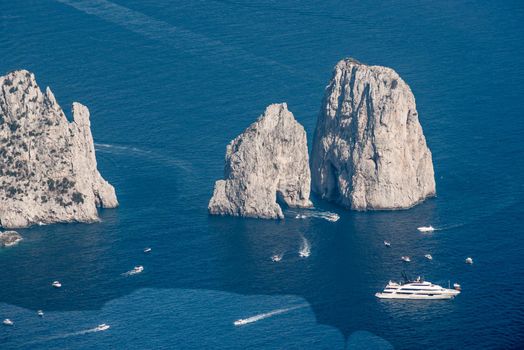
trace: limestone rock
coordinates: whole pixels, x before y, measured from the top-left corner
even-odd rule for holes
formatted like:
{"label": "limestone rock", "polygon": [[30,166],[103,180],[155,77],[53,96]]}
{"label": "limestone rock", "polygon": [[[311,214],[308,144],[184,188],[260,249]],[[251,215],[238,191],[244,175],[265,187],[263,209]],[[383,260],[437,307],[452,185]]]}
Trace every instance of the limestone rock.
{"label": "limestone rock", "polygon": [[69,123],[49,87],[44,94],[38,86],[32,73],[20,69],[0,78],[0,226],[5,228],[24,227],[34,224],[44,224],[60,222],[94,222],[98,220],[97,206],[112,208],[118,205],[114,188],[102,178],[97,169],[93,140],[90,129],[89,112],[86,107],[78,103],[73,103],[73,121]]}
{"label": "limestone rock", "polygon": [[312,190],[326,199],[357,210],[380,209],[397,209],[408,208],[431,196],[436,194],[432,157],[419,122],[414,96],[410,88],[395,71],[389,68],[362,64],[352,59],[347,59],[339,62],[335,67],[332,79],[327,87],[316,127],[311,158]]}
{"label": "limestone rock", "polygon": [[15,231],[3,231],[5,232],[0,232],[0,247],[10,247],[16,245],[23,239],[22,236]]}
{"label": "limestone rock", "polygon": [[310,191],[310,175],[306,134],[304,129],[294,118],[293,114],[287,109],[287,105],[283,103],[269,105],[262,116],[227,146],[225,162],[224,180],[218,180],[215,184],[214,192],[208,207],[210,214],[228,215],[263,218],[283,218],[282,210],[276,199],[291,207],[308,207],[312,205],[309,199]]}

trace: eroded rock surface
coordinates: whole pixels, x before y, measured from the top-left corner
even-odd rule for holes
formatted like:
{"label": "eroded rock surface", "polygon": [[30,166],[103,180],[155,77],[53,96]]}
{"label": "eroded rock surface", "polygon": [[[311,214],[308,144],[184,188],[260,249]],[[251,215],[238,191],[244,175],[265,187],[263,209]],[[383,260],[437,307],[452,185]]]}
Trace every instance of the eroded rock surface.
{"label": "eroded rock surface", "polygon": [[385,67],[364,65],[353,59],[347,59],[339,62],[335,67],[332,79],[327,87],[316,128],[313,145],[311,166],[313,191],[327,199],[356,210],[381,209],[397,209],[408,208],[431,196],[436,194],[432,157],[419,122],[414,96],[410,88],[393,69]]}
{"label": "eroded rock surface", "polygon": [[282,209],[276,200],[291,207],[308,207],[312,205],[309,199],[310,191],[310,174],[306,135],[304,128],[297,122],[285,103],[269,105],[263,115],[227,146],[225,162],[224,180],[218,180],[215,184],[214,192],[208,207],[211,214],[264,218],[283,218]]}
{"label": "eroded rock surface", "polygon": [[93,222],[98,220],[97,206],[108,208],[112,208],[118,205],[114,188],[98,173],[92,134],[90,130],[89,110],[84,106],[75,102],[72,107],[73,121],[69,122],[48,87],[44,94],[38,86],[32,73],[20,69],[0,78],[0,226],[5,228],[24,227],[34,224],[45,224],[61,222]]}

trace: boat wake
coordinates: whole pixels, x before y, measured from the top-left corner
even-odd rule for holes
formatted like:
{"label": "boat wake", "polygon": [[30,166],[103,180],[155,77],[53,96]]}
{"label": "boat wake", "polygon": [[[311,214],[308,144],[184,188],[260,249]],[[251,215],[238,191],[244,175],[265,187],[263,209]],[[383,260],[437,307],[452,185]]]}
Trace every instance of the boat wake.
{"label": "boat wake", "polygon": [[303,236],[302,237],[302,243],[299,252],[299,256],[303,258],[306,258],[310,256],[311,250],[311,246],[309,241]]}
{"label": "boat wake", "polygon": [[95,143],[95,148],[97,152],[103,152],[115,154],[129,155],[129,154],[140,157],[145,158],[167,165],[176,167],[190,173],[192,172],[191,166],[187,164],[184,161],[165,156],[156,152],[151,150],[147,150],[139,148],[132,146],[128,146],[108,144],[100,143]]}
{"label": "boat wake", "polygon": [[337,214],[332,212],[326,211],[317,211],[313,209],[310,209],[306,211],[296,212],[292,212],[290,213],[295,214],[294,218],[297,219],[317,218],[326,220],[331,222],[335,222],[339,220],[340,216]]}
{"label": "boat wake", "polygon": [[260,314],[243,319],[240,319],[233,322],[234,326],[243,326],[252,323],[281,314],[286,313],[290,311],[305,307],[308,305],[306,304],[302,305],[300,305],[288,308],[278,309],[265,313]]}
{"label": "boat wake", "polygon": [[138,274],[142,272],[143,272],[144,268],[141,266],[137,266],[131,270],[128,271],[121,274],[123,276],[130,276]]}
{"label": "boat wake", "polygon": [[54,336],[49,337],[34,341],[26,344],[27,345],[35,344],[54,340],[63,339],[71,337],[79,336],[92,333],[102,332],[108,329],[109,327],[107,328],[99,326],[96,327],[79,331],[61,334]]}

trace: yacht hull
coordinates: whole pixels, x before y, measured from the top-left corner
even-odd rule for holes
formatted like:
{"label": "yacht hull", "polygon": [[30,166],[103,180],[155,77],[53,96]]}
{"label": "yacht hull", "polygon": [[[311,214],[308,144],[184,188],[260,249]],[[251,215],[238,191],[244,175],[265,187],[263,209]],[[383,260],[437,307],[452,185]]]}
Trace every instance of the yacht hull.
{"label": "yacht hull", "polygon": [[435,300],[450,299],[454,298],[455,294],[437,294],[433,295],[411,294],[406,294],[386,293],[377,293],[374,295],[378,298],[383,299],[389,299],[422,300]]}

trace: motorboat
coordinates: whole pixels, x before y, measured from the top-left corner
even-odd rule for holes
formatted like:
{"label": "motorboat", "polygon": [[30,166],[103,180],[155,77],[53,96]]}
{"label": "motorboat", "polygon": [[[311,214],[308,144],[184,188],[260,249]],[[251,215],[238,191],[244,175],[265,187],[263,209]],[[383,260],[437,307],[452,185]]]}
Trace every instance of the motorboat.
{"label": "motorboat", "polygon": [[402,256],[401,259],[402,261],[407,262],[411,262],[411,260],[409,256]]}
{"label": "motorboat", "polygon": [[423,232],[432,232],[436,229],[434,227],[430,225],[431,226],[422,226],[417,228],[418,231]]}
{"label": "motorboat", "polygon": [[425,254],[425,258],[429,259],[427,260],[432,260],[433,258],[431,254]]}
{"label": "motorboat", "polygon": [[388,241],[384,241],[384,245],[387,247],[390,247],[391,245],[392,244]]}
{"label": "motorboat", "polygon": [[135,266],[132,271],[134,274],[141,273],[144,269],[144,267],[140,265],[136,266]]}
{"label": "motorboat", "polygon": [[470,257],[469,257],[465,259],[466,264],[473,264],[473,259]]}
{"label": "motorboat", "polygon": [[249,323],[249,320],[245,319],[241,319],[234,321],[234,325],[237,326],[241,326]]}
{"label": "motorboat", "polygon": [[148,253],[152,251],[153,250],[149,247],[146,247],[143,251],[144,253]]}
{"label": "motorboat", "polygon": [[426,299],[452,299],[461,292],[455,289],[444,288],[439,285],[434,284],[428,281],[424,281],[420,276],[415,280],[408,280],[406,277],[404,282],[399,282],[389,281],[383,291],[375,294],[376,297],[382,299],[411,299],[415,300]]}
{"label": "motorboat", "polygon": [[458,291],[461,291],[461,285],[458,283],[454,283],[453,286],[454,289]]}
{"label": "motorboat", "polygon": [[101,324],[96,327],[96,330],[99,331],[104,331],[110,328],[110,326],[104,323],[105,324]]}
{"label": "motorboat", "polygon": [[13,326],[14,324],[14,322],[7,318],[3,320],[3,324],[7,326]]}
{"label": "motorboat", "polygon": [[297,219],[306,219],[307,217],[307,216],[302,214],[298,214],[294,217]]}
{"label": "motorboat", "polygon": [[39,317],[43,317],[44,316],[44,312],[42,310],[38,310],[37,313],[37,314]]}
{"label": "motorboat", "polygon": [[54,281],[52,284],[53,287],[57,288],[61,288],[62,286],[62,284],[58,281]]}
{"label": "motorboat", "polygon": [[283,254],[276,254],[272,256],[271,255],[271,260],[274,262],[280,262],[282,260],[283,256]]}
{"label": "motorboat", "polygon": [[334,213],[328,213],[324,215],[325,219],[329,221],[334,222],[338,221],[340,218],[340,216],[338,214]]}

